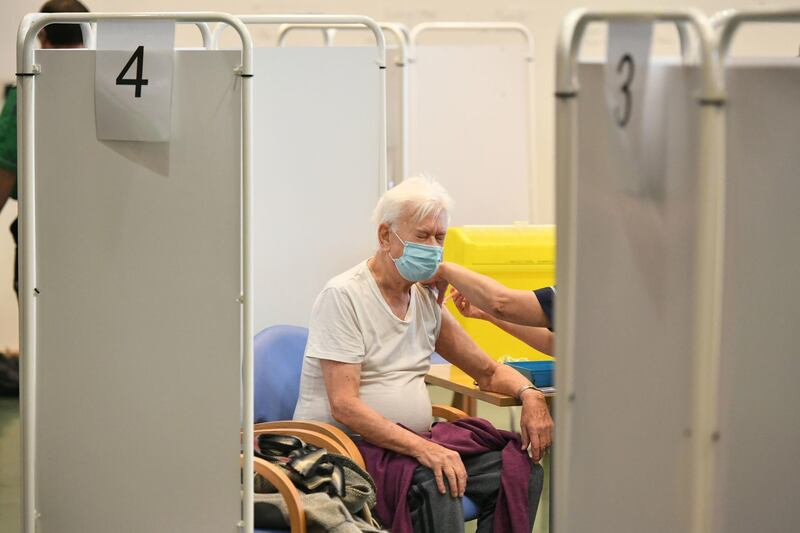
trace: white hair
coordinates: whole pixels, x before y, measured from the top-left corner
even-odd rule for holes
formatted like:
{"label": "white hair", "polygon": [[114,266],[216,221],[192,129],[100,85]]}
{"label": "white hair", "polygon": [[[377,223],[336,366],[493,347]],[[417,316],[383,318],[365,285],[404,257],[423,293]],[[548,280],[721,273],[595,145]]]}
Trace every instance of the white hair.
{"label": "white hair", "polygon": [[437,215],[442,212],[446,213],[448,226],[450,218],[450,213],[454,202],[442,185],[430,177],[422,176],[415,176],[404,180],[394,187],[383,194],[373,212],[373,220],[376,225],[387,223],[393,229],[402,219],[407,218],[416,223],[426,218],[432,214]]}

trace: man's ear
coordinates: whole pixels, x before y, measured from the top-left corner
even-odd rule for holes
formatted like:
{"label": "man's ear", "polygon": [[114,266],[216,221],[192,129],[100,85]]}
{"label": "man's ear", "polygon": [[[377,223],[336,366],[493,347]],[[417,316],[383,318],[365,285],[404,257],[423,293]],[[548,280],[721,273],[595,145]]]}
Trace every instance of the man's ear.
{"label": "man's ear", "polygon": [[385,223],[381,223],[378,228],[378,235],[379,245],[382,250],[388,251],[390,247],[390,243],[391,231],[389,224]]}

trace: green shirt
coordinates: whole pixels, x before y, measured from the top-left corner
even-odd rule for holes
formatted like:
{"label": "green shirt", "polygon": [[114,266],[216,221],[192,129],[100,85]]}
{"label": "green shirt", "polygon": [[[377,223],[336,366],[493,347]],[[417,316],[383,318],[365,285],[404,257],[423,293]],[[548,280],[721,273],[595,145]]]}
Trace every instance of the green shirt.
{"label": "green shirt", "polygon": [[[16,118],[17,108],[17,89],[12,87],[9,91],[1,112],[0,113],[0,167],[13,173],[16,174],[17,170],[17,122]],[[17,187],[15,185],[10,195],[12,199],[17,199]]]}

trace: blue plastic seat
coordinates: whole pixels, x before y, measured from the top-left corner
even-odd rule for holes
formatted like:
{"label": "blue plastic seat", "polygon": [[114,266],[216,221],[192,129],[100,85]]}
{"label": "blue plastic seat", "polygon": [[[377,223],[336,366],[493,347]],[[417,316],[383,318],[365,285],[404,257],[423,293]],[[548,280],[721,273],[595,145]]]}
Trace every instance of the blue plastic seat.
{"label": "blue plastic seat", "polygon": [[276,325],[265,329],[256,335],[254,341],[254,423],[292,419],[298,398],[303,356],[308,337],[308,328],[288,325]]}
{"label": "blue plastic seat", "polygon": [[[299,386],[304,352],[308,337],[308,328],[289,325],[277,325],[266,328],[254,337],[254,423],[267,422],[292,419],[299,394]],[[462,501],[465,520],[469,521],[478,518],[479,509],[469,498],[463,497]],[[278,530],[255,529],[256,533],[278,533]]]}

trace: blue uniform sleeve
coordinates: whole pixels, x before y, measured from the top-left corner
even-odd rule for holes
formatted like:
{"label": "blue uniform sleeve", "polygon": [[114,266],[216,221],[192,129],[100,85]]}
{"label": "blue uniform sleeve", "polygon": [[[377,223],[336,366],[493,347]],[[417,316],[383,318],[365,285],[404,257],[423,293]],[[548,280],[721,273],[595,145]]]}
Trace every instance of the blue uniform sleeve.
{"label": "blue uniform sleeve", "polygon": [[542,309],[550,324],[549,328],[551,331],[555,329],[554,310],[556,287],[552,286],[553,287],[547,287],[535,290],[534,293],[537,298]]}

